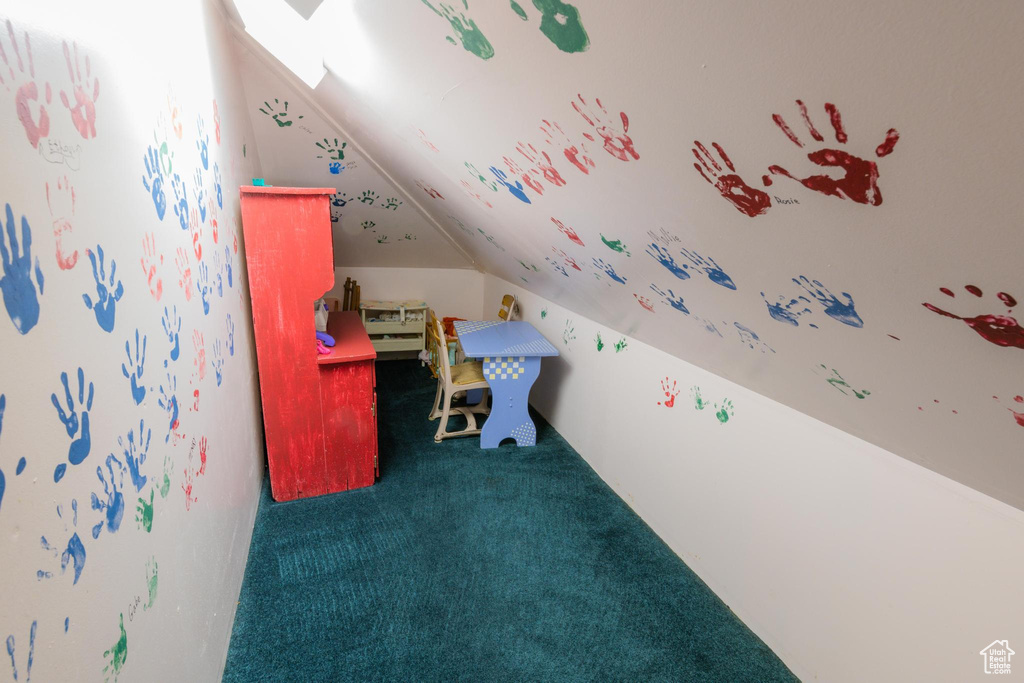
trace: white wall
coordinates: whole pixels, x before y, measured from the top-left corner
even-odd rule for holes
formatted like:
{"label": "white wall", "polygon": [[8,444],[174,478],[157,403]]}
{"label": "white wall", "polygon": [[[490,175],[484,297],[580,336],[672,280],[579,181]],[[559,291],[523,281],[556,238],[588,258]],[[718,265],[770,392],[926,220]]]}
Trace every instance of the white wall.
{"label": "white wall", "polygon": [[468,319],[496,319],[500,301],[500,294],[496,302],[485,302],[483,297],[484,285],[484,275],[478,271],[466,269],[355,267],[337,267],[335,271],[335,286],[330,296],[341,298],[346,277],[355,279],[360,286],[362,299],[393,300],[424,299],[434,310],[437,317],[458,317]]}
{"label": "white wall", "polygon": [[[6,63],[0,65],[0,202],[14,215],[0,239],[10,248],[9,231],[24,249],[23,224],[31,236],[31,259],[4,263],[0,317],[0,393],[3,397],[0,471],[6,485],[0,505],[0,636],[14,651],[0,666],[0,680],[17,671],[17,680],[219,681],[225,659],[263,473],[262,436],[238,210],[238,182],[260,173],[239,76],[219,6],[194,0],[159,7],[150,3],[4,2],[0,21],[10,20],[18,49],[6,30],[0,32]],[[60,373],[67,372],[77,418],[66,431],[50,398],[68,410]],[[69,445],[87,430],[91,438],[79,465],[69,463]],[[31,301],[39,305],[38,322],[18,328],[13,321]],[[184,230],[176,216],[175,174],[183,186],[187,205]],[[105,252],[101,287],[86,251],[97,252]],[[62,568],[62,554],[80,543],[83,561],[78,579],[71,553]],[[46,117],[50,127],[34,145],[27,131]],[[164,328],[165,309],[182,320],[168,336]],[[94,397],[77,396],[79,367]],[[131,374],[141,364],[136,394],[121,365]],[[195,194],[202,190],[206,216],[200,219]],[[133,450],[139,476],[134,477],[125,450]],[[202,167],[200,141],[206,141],[208,170]],[[136,364],[136,332],[146,348]],[[177,425],[171,425],[171,396],[177,408]],[[59,482],[54,475],[59,463],[67,467]],[[64,92],[80,120],[61,101]],[[204,272],[212,289],[200,292]],[[166,203],[161,219],[154,196]],[[152,435],[143,449],[140,430]],[[149,149],[157,154],[146,172]]]}
{"label": "white wall", "polygon": [[[531,396],[534,405],[590,464],[686,562],[802,679],[836,681],[965,681],[983,678],[980,650],[998,637],[1018,649],[1024,641],[1024,593],[1020,589],[1020,569],[1024,564],[1024,516],[1022,512],[629,337],[622,353],[613,346],[623,336],[506,281],[487,275],[484,300],[494,300],[508,290],[518,294],[522,315],[558,346],[562,356],[546,360]],[[665,379],[679,391],[673,408],[665,408],[661,382]],[[696,385],[711,406],[696,411],[690,388]],[[723,424],[715,413],[728,399],[734,414]],[[594,337],[602,334],[605,347],[598,353]],[[570,327],[575,338],[566,344],[563,336]]]}

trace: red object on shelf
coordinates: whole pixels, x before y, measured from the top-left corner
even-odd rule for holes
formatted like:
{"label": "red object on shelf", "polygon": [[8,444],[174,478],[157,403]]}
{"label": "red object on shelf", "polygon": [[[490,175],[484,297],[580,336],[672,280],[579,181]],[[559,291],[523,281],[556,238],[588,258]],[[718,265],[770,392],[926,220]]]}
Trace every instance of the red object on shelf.
{"label": "red object on shelf", "polygon": [[377,452],[374,350],[355,312],[330,313],[328,331],[337,341],[330,354],[316,356],[313,302],[334,286],[333,249],[329,205],[332,188],[241,187],[240,192],[243,229],[272,493],[275,500],[285,501],[371,485],[375,480]]}

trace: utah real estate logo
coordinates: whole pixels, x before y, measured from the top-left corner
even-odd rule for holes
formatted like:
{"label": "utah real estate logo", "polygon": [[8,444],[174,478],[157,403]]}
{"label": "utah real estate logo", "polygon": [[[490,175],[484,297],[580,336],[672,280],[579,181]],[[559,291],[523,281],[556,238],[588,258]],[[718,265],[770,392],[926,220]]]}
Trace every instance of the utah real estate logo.
{"label": "utah real estate logo", "polygon": [[1011,674],[1011,658],[1015,653],[1009,646],[1007,640],[996,640],[979,652],[984,658],[984,674]]}

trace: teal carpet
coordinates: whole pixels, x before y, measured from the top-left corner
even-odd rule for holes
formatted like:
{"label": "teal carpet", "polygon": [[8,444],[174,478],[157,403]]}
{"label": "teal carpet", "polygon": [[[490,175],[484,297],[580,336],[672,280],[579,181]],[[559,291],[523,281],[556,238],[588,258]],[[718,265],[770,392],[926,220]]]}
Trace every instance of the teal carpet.
{"label": "teal carpet", "polygon": [[538,447],[518,449],[510,444],[484,452],[472,438],[433,443],[437,423],[426,420],[436,385],[415,360],[378,363],[380,481],[370,488],[287,503],[274,503],[264,485],[224,677],[224,681],[604,681],[793,681],[793,674],[603,482],[551,426],[537,415]]}

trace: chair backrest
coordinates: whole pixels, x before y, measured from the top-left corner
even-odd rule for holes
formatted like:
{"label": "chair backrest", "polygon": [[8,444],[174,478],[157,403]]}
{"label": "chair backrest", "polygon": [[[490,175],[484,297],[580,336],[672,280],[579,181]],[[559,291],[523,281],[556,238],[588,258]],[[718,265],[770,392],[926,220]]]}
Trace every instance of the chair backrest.
{"label": "chair backrest", "polygon": [[449,362],[447,340],[444,331],[442,322],[434,318],[431,327],[433,342],[437,346],[439,361],[437,368],[438,374],[445,382],[450,383],[451,379],[451,371]]}
{"label": "chair backrest", "polygon": [[427,318],[426,344],[429,356],[428,368],[435,379],[438,375],[440,349],[435,331],[437,319],[432,308],[427,310]]}
{"label": "chair backrest", "polygon": [[513,319],[516,300],[516,296],[509,294],[507,294],[502,297],[501,308],[498,314],[499,319],[506,321]]}

